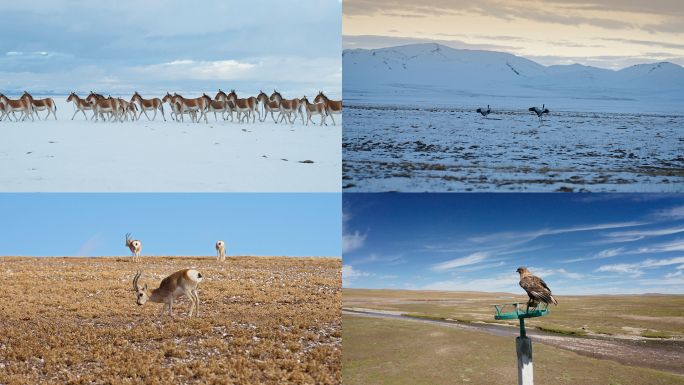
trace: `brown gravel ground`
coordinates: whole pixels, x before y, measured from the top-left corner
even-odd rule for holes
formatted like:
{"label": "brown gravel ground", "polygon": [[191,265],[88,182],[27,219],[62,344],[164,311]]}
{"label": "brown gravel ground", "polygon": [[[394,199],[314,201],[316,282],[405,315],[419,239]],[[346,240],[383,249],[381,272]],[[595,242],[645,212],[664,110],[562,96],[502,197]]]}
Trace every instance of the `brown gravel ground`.
{"label": "brown gravel ground", "polygon": [[[126,384],[209,383],[278,383],[341,384],[341,258],[228,257],[225,263],[210,257],[143,257],[143,263],[133,264],[130,257],[77,258],[73,257],[0,257],[0,372],[0,384],[69,383]],[[190,302],[185,296],[174,303],[174,317],[159,318],[163,304],[152,303],[136,306],[132,289],[132,279],[136,270],[144,271],[139,283],[155,289],[165,276],[183,268],[193,268],[202,272],[206,279],[199,284],[200,318],[187,318]]]}

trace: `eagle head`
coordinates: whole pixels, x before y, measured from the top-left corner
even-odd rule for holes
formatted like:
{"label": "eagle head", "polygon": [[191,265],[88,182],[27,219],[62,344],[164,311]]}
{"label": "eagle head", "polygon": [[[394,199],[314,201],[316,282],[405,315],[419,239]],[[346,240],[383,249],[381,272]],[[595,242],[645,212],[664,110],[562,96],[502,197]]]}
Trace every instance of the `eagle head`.
{"label": "eagle head", "polygon": [[524,267],[520,267],[515,271],[522,275],[529,274],[531,273]]}

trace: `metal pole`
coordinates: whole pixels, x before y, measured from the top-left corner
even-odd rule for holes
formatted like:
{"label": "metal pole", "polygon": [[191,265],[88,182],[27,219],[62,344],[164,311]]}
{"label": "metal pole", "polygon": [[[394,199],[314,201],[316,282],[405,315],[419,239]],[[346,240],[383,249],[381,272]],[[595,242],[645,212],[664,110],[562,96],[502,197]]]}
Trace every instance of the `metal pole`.
{"label": "metal pole", "polygon": [[520,317],[521,336],[516,338],[516,347],[518,362],[518,371],[519,385],[533,385],[533,372],[532,349],[531,339],[526,337],[524,325],[524,318]]}

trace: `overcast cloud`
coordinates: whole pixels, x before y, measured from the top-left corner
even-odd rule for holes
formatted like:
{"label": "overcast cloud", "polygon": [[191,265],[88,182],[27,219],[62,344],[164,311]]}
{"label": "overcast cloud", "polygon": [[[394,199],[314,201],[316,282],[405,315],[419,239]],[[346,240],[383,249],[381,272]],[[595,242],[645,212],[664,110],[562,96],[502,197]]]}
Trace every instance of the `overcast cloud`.
{"label": "overcast cloud", "polygon": [[4,4],[0,19],[0,91],[49,90],[58,92],[96,89],[102,92],[175,90],[215,90],[219,88],[242,88],[249,92],[270,86],[328,90],[332,93],[341,93],[341,3],[337,0],[322,0],[239,2],[208,0],[192,3],[179,0],[161,0],[145,2],[125,0],[112,3],[72,0],[68,1],[39,1],[27,3],[16,2]]}

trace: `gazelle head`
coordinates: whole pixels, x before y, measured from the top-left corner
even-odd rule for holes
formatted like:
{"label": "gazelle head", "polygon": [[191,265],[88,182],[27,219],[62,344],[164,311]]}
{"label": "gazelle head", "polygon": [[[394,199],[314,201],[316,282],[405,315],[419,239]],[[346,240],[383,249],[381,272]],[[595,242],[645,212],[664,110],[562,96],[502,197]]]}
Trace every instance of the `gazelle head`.
{"label": "gazelle head", "polygon": [[138,284],[138,280],[142,274],[139,270],[133,280],[133,286],[134,290],[136,293],[136,303],[141,306],[145,303],[150,299],[148,293],[148,288],[147,284],[145,284],[143,290],[140,290]]}
{"label": "gazelle head", "polygon": [[125,246],[130,248],[132,243],[132,241],[130,237],[129,239],[130,233],[127,233],[125,237],[126,237],[126,244]]}

